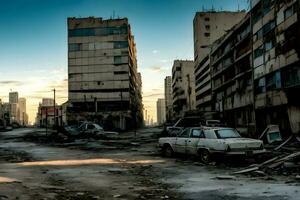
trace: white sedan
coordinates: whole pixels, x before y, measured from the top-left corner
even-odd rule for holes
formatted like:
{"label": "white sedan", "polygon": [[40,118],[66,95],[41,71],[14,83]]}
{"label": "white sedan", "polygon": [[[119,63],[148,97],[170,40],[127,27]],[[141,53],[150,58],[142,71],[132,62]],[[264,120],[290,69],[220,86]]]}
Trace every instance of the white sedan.
{"label": "white sedan", "polygon": [[158,146],[160,147],[162,151],[165,156],[170,156],[174,153],[179,153],[195,155],[200,156],[201,160],[205,163],[210,162],[211,156],[216,154],[231,155],[238,155],[251,156],[260,154],[265,153],[263,142],[260,140],[248,138],[242,138],[239,134],[237,130],[232,128],[222,128],[196,127],[194,128],[187,128],[182,131],[177,137],[168,137],[160,138]]}

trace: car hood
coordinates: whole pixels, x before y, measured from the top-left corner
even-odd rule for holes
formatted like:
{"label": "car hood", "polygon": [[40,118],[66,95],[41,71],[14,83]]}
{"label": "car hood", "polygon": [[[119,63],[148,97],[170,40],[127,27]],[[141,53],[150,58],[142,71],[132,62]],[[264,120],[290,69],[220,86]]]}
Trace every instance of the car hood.
{"label": "car hood", "polygon": [[264,143],[260,140],[248,138],[229,138],[227,139],[223,139],[224,143],[228,145],[232,148],[257,148],[259,147]]}

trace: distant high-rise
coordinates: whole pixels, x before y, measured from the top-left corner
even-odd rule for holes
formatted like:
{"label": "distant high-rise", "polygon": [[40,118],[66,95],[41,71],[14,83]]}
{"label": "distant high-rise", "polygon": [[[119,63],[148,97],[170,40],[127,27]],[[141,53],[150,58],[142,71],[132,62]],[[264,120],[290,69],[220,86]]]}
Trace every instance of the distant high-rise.
{"label": "distant high-rise", "polygon": [[111,126],[122,129],[132,128],[143,123],[143,113],[141,90],[142,83],[140,75],[137,68],[136,49],[133,34],[132,36],[130,25],[127,18],[103,20],[102,18],[87,17],[89,18],[68,18],[68,73],[69,101],[72,112],[68,117],[69,121],[76,121],[84,119],[92,119],[96,121],[109,121]]}
{"label": "distant high-rise", "polygon": [[172,78],[171,76],[167,76],[164,81],[164,89],[165,101],[166,115],[166,119],[167,121],[171,120],[172,116]]}
{"label": "distant high-rise", "polygon": [[166,120],[165,115],[166,117],[165,112],[165,99],[158,99],[157,102],[157,121],[158,125],[162,125]]}
{"label": "distant high-rise", "polygon": [[183,117],[187,111],[190,111],[195,110],[196,106],[195,105],[195,83],[194,66],[194,62],[189,60],[175,60],[172,69],[172,90],[173,110],[174,118],[176,118]]}
{"label": "distant high-rise", "polygon": [[28,119],[26,109],[26,98],[19,98],[18,102],[19,106],[20,119],[20,123],[23,125],[27,125],[28,123]]}
{"label": "distant high-rise", "polygon": [[18,92],[10,92],[9,95],[9,103],[18,103],[19,95],[18,97]]}
{"label": "distant high-rise", "polygon": [[18,102],[19,98],[18,96],[18,92],[10,92],[9,95],[10,112],[10,121],[13,122],[18,122],[19,124],[20,120],[20,115]]}

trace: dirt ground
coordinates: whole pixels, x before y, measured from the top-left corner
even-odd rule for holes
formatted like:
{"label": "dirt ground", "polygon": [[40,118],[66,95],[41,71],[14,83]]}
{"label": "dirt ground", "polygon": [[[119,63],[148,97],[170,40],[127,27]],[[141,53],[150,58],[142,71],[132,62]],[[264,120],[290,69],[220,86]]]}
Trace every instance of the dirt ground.
{"label": "dirt ground", "polygon": [[152,136],[159,132],[157,128],[138,130],[136,139],[133,133],[125,133],[117,140],[94,140],[58,141],[45,136],[44,130],[30,129],[20,129],[9,132],[0,132],[0,200],[13,199],[57,199],[61,200],[70,199],[151,199],[169,199],[238,200],[274,200],[289,199],[294,200],[299,199],[299,182],[288,177],[272,177],[256,178],[244,176],[237,176],[227,180],[220,180],[215,177],[223,175],[229,175],[240,168],[225,165],[209,166],[202,165],[196,158],[162,158],[155,149],[157,139]]}

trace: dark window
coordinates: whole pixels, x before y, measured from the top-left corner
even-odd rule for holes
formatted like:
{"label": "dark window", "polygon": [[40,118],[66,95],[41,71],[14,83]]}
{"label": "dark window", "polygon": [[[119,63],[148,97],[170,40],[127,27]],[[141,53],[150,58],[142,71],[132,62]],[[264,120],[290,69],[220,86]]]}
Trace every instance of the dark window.
{"label": "dark window", "polygon": [[266,41],[264,45],[265,47],[265,51],[267,51],[273,48],[273,42],[271,39],[270,41]]}
{"label": "dark window", "polygon": [[69,30],[69,37],[87,36],[100,36],[113,35],[126,34],[128,33],[127,28],[128,30],[127,25],[122,25],[124,26],[113,27],[95,28],[91,28],[79,29]]}
{"label": "dark window", "polygon": [[116,41],[118,42],[114,42],[114,49],[124,48],[128,48],[128,41]]}
{"label": "dark window", "polygon": [[257,58],[263,55],[264,51],[263,46],[260,46],[259,48],[254,51],[254,58]]}
{"label": "dark window", "polygon": [[259,79],[257,83],[256,84],[256,93],[258,94],[266,92],[266,84],[265,77],[264,77],[260,79]]}
{"label": "dark window", "polygon": [[122,57],[120,56],[114,56],[114,64],[122,64]]}
{"label": "dark window", "polygon": [[294,14],[294,10],[293,6],[291,6],[285,10],[284,14],[284,18],[286,19],[293,15]]}
{"label": "dark window", "polygon": [[210,21],[210,19],[211,18],[207,17],[203,20],[208,21]]}
{"label": "dark window", "polygon": [[289,69],[283,73],[283,81],[284,87],[292,87],[300,85],[300,67],[298,66],[296,66],[294,67],[290,69]]}
{"label": "dark window", "polygon": [[205,28],[208,30],[210,30],[210,25],[206,25]]}
{"label": "dark window", "polygon": [[128,74],[128,72],[126,71],[115,71],[114,73],[115,75],[120,74]]}
{"label": "dark window", "polygon": [[205,33],[205,37],[210,37],[210,33]]}
{"label": "dark window", "polygon": [[189,135],[190,129],[185,129],[178,137],[186,138],[190,136]]}
{"label": "dark window", "polygon": [[255,35],[256,36],[256,40],[258,40],[262,38],[263,36],[263,30],[261,29],[258,31],[257,32]]}
{"label": "dark window", "polygon": [[72,43],[74,44],[69,44],[69,51],[80,51],[82,48],[82,44],[80,43]]}
{"label": "dark window", "polygon": [[92,130],[90,129],[94,129],[94,125],[90,124],[88,124],[87,127],[87,129]]}
{"label": "dark window", "polygon": [[268,33],[273,29],[275,28],[275,21],[272,21],[267,24],[263,26],[263,35],[267,34]]}
{"label": "dark window", "polygon": [[280,73],[278,70],[277,72],[270,75],[266,77],[266,88],[267,90],[271,90],[281,88],[281,78]]}

